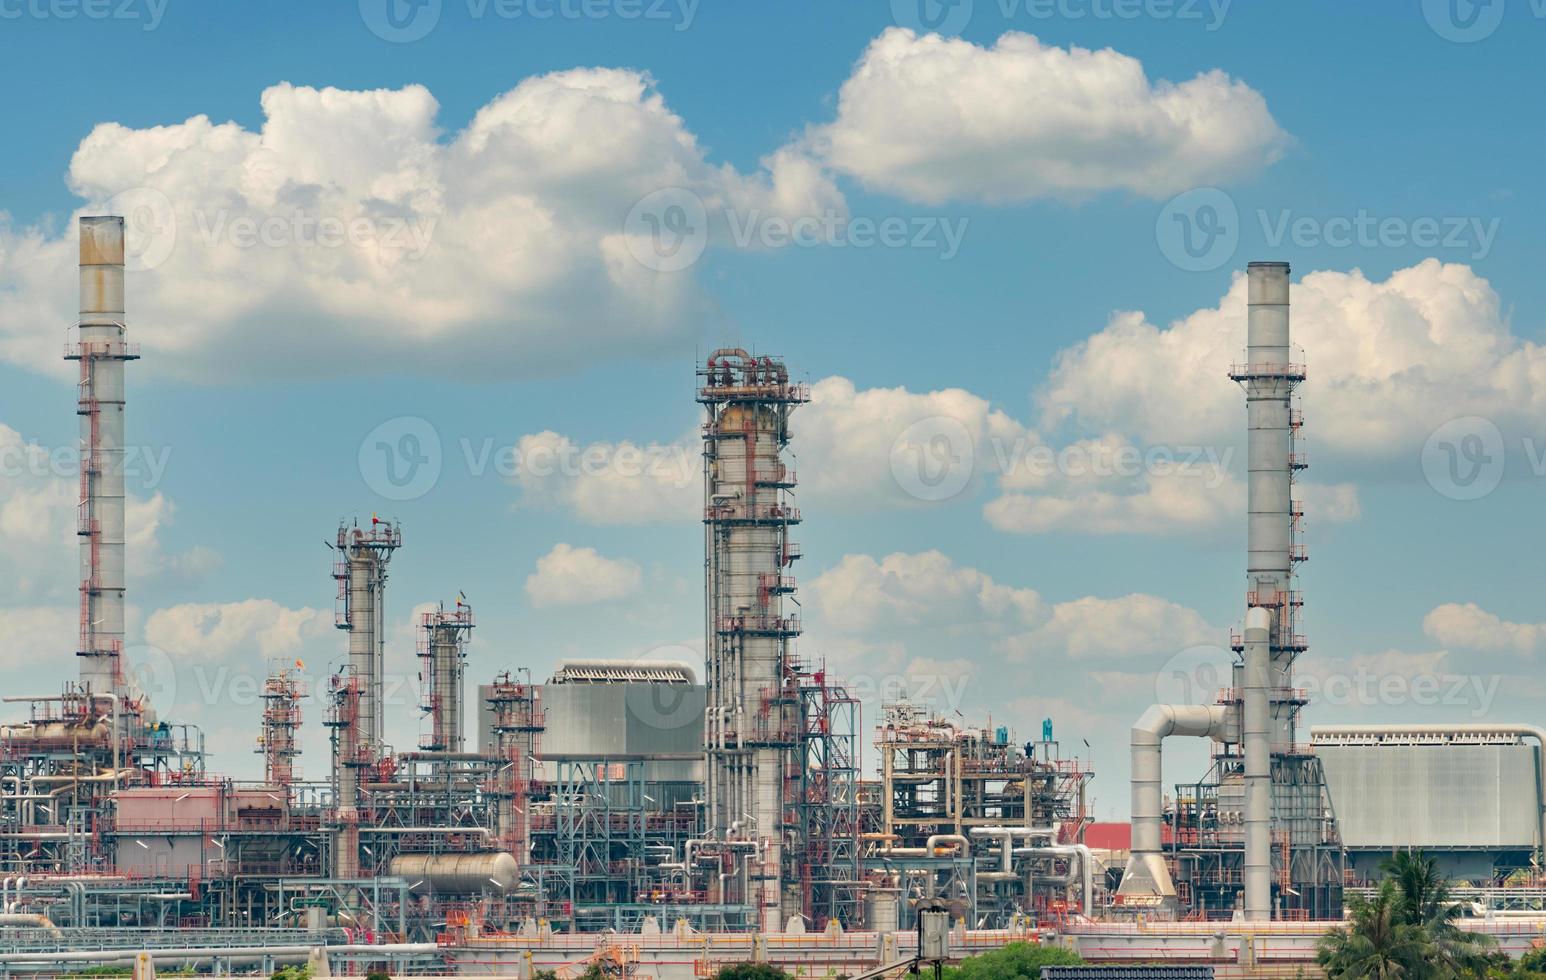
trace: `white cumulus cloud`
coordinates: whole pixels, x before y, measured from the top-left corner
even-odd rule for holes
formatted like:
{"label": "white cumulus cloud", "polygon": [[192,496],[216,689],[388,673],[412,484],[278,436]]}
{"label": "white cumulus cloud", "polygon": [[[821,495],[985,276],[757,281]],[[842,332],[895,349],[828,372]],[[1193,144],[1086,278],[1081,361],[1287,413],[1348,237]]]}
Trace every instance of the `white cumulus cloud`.
{"label": "white cumulus cloud", "polygon": [[1110,49],[1059,48],[1017,31],[1004,34],[992,47],[894,28],[873,41],[840,91],[835,121],[810,131],[809,141],[832,167],[873,187],[931,205],[957,198],[1007,204],[1041,198],[1078,199],[1114,189],[1157,198],[1184,189],[1253,175],[1279,157],[1288,139],[1256,90],[1216,69],[1181,82],[1151,81],[1139,60]]}
{"label": "white cumulus cloud", "polygon": [[1446,603],[1431,610],[1423,619],[1423,631],[1438,643],[1461,650],[1499,652],[1532,658],[1546,640],[1546,623],[1518,623],[1505,620],[1473,603]]}
{"label": "white cumulus cloud", "polygon": [[526,579],[525,588],[533,604],[538,607],[583,605],[614,601],[634,595],[642,587],[642,572],[638,565],[630,561],[606,558],[593,548],[577,548],[565,543],[558,543],[550,552],[538,559],[536,571]]}
{"label": "white cumulus cloud", "polygon": [[[1312,271],[1293,284],[1292,334],[1308,365],[1309,379],[1301,388],[1312,462],[1324,449],[1343,459],[1412,457],[1430,432],[1450,419],[1470,414],[1533,425],[1546,409],[1546,351],[1513,335],[1496,291],[1469,266],[1428,259],[1375,282],[1359,271]],[[1246,278],[1240,274],[1216,306],[1200,309],[1162,328],[1137,312],[1118,313],[1102,331],[1060,354],[1040,398],[1044,427],[1062,424],[1098,431],[1121,431],[1147,443],[1233,444],[1244,434],[1244,411],[1241,390],[1227,378],[1228,365],[1242,358],[1246,336]]]}
{"label": "white cumulus cloud", "polygon": [[[437,126],[438,103],[422,85],[368,92],[278,84],[261,93],[263,121],[256,130],[202,116],[146,129],[103,122],[82,141],[70,164],[69,184],[92,214],[115,202],[129,218],[131,259],[155,267],[129,276],[130,331],[154,356],[146,364],[195,379],[400,371],[503,377],[549,373],[599,356],[630,357],[689,336],[713,315],[692,275],[656,271],[632,257],[624,229],[635,204],[666,187],[695,193],[709,214],[813,215],[843,208],[841,196],[813,162],[787,146],[750,174],[710,162],[685,122],[671,111],[648,74],[592,67],[530,77],[481,108],[464,130],[447,135]],[[0,227],[0,358],[41,370],[60,371],[56,334],[37,325],[72,321],[76,232],[72,223],[64,227]]]}
{"label": "white cumulus cloud", "polygon": [[270,599],[249,599],[235,602],[184,604],[157,610],[150,615],[145,624],[144,632],[146,643],[180,660],[219,661],[238,655],[254,655],[265,660],[298,653],[334,634],[333,614],[312,608],[290,609]]}

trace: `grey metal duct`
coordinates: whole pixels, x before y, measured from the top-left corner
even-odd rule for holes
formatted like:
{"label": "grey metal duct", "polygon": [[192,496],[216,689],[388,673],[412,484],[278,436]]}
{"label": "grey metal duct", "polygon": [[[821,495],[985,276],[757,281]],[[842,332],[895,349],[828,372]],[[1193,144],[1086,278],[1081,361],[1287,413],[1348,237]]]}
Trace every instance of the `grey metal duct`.
{"label": "grey metal duct", "polygon": [[1245,830],[1244,883],[1245,913],[1247,921],[1269,921],[1271,916],[1271,816],[1272,800],[1269,726],[1270,644],[1271,616],[1267,609],[1256,607],[1248,610],[1244,632],[1243,744],[1245,767]]}
{"label": "grey metal duct", "polygon": [[1176,706],[1157,705],[1148,709],[1131,729],[1132,840],[1129,861],[1118,891],[1118,899],[1157,899],[1159,904],[1173,904],[1176,897],[1175,887],[1163,859],[1161,844],[1162,808],[1162,745],[1165,738],[1173,736],[1208,738],[1218,741],[1238,741],[1237,715],[1228,707],[1221,705]]}

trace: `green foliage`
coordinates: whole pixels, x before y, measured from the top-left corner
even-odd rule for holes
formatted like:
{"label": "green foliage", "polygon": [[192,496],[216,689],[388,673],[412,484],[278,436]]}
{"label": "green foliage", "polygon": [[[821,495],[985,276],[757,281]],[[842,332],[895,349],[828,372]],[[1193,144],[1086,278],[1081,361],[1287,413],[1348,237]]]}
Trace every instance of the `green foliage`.
{"label": "green foliage", "polygon": [[558,975],[556,971],[548,969],[539,969],[533,972],[533,980],[558,980]]}
{"label": "green foliage", "polygon": [[1546,974],[1546,948],[1532,950],[1523,956],[1516,966],[1519,971],[1529,973],[1541,973]]}
{"label": "green foliage", "polygon": [[389,974],[383,971],[376,970],[368,972],[366,976],[366,980],[390,980]]}
{"label": "green foliage", "polygon": [[1042,966],[1082,965],[1084,960],[1070,951],[1057,947],[1015,942],[981,955],[965,959],[958,966],[948,967],[943,971],[944,980],[1039,980]]}
{"label": "green foliage", "polygon": [[1491,977],[1505,965],[1494,953],[1495,940],[1459,929],[1460,906],[1451,899],[1449,881],[1438,871],[1436,862],[1421,852],[1395,854],[1380,866],[1386,877],[1373,899],[1354,897],[1349,903],[1349,924],[1328,933],[1319,944],[1318,961],[1332,980],[1449,980]]}
{"label": "green foliage", "polygon": [[726,966],[720,969],[716,975],[715,980],[789,980],[788,974],[766,963],[758,963],[749,962]]}
{"label": "green foliage", "polygon": [[271,980],[311,980],[311,970],[309,965],[280,966],[272,975]]}

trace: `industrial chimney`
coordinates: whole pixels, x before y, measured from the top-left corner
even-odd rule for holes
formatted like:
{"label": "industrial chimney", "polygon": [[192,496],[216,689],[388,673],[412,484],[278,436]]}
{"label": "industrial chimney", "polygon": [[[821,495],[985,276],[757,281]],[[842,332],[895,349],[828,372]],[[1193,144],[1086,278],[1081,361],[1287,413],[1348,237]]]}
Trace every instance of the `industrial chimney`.
{"label": "industrial chimney", "polygon": [[125,521],[124,480],[125,443],[125,362],[138,358],[138,352],[127,343],[124,295],[125,221],[120,216],[89,216],[80,218],[80,297],[77,339],[66,349],[66,359],[80,362],[77,413],[79,417],[81,454],[77,525],[80,547],[80,638],[78,647],[80,684],[87,695],[120,695],[124,691],[123,650],[125,594]]}

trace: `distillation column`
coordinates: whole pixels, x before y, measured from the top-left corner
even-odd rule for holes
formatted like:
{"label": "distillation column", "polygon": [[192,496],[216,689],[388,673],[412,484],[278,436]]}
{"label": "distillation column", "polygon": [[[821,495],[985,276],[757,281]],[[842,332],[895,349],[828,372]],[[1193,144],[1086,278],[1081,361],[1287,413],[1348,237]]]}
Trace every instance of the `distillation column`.
{"label": "distillation column", "polygon": [[795,590],[788,568],[799,555],[788,534],[800,518],[790,499],[796,477],[781,459],[789,440],[789,418],[793,408],[809,399],[805,387],[790,383],[784,364],[740,350],[721,350],[708,357],[698,398],[708,411],[704,430],[707,622],[706,798],[709,834],[722,847],[723,903],[752,905],[762,930],[776,933],[801,904],[787,862],[785,839],[794,805],[785,799],[787,774],[798,770],[800,689],[789,645],[799,633],[799,617],[785,613],[784,598]]}
{"label": "distillation column", "polygon": [[295,673],[303,666],[297,660],[292,668],[288,663],[276,663],[267,676],[261,696],[263,700],[262,731],[256,752],[264,757],[264,780],[267,785],[289,790],[295,779],[295,760],[300,754],[297,735],[301,722],[300,700],[304,695]]}
{"label": "distillation column", "polygon": [[382,724],[385,626],[384,595],[388,564],[401,542],[400,526],[373,516],[368,529],[344,525],[339,527],[333,576],[339,585],[334,624],[349,633],[346,669],[333,677],[328,725],[333,731],[334,842],[333,876],[344,880],[359,877],[359,821],[363,802],[361,792],[362,772],[380,762],[385,752]]}
{"label": "distillation column", "polygon": [[425,694],[424,713],[429,716],[430,725],[420,746],[423,750],[461,754],[464,750],[463,696],[466,655],[465,645],[474,624],[471,607],[458,597],[453,611],[448,612],[443,604],[436,610],[424,613],[420,625],[419,653],[422,664],[420,678]]}
{"label": "distillation column", "polygon": [[492,713],[492,726],[497,754],[506,762],[496,772],[491,792],[496,802],[496,822],[501,848],[514,856],[523,869],[530,858],[531,825],[530,803],[536,792],[536,760],[540,745],[540,736],[545,726],[539,688],[531,683],[529,672],[522,681],[508,671],[497,676],[487,697]]}
{"label": "distillation column", "polygon": [[78,397],[81,455],[77,529],[80,540],[80,685],[92,694],[121,695],[124,685],[121,657],[124,637],[125,551],[125,363],[139,355],[126,341],[124,290],[125,224],[122,216],[81,217],[80,222],[80,304],[77,342],[68,347],[66,359],[80,361]]}

